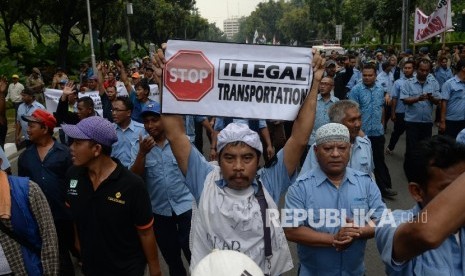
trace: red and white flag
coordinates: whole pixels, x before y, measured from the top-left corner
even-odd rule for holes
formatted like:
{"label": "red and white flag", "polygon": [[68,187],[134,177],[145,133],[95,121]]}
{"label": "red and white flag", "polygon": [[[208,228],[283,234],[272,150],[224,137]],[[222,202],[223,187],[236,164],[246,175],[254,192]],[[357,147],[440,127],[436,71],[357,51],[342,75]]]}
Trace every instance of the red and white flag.
{"label": "red and white flag", "polygon": [[415,14],[414,31],[414,42],[417,43],[426,40],[450,29],[454,27],[452,26],[451,13],[451,5],[450,0],[439,0],[435,11],[429,16],[425,15],[420,9],[416,8]]}

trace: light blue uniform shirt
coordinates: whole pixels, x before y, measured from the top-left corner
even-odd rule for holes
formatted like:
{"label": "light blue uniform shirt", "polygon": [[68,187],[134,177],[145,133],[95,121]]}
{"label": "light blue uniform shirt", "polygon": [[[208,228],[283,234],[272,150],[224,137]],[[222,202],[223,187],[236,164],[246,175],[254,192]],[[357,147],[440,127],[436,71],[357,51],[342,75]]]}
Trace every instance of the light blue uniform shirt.
{"label": "light blue uniform shirt", "polygon": [[368,136],[379,136],[384,135],[384,129],[381,118],[382,119],[384,100],[384,89],[380,85],[376,84],[369,89],[364,83],[358,83],[350,92],[348,98],[351,100],[353,100],[359,104],[362,117],[362,129],[364,133]]}
{"label": "light blue uniform shirt", "polygon": [[22,120],[21,116],[25,115],[26,116],[30,116],[37,109],[45,109],[45,107],[40,103],[36,101],[35,101],[30,104],[32,105],[26,105],[23,101],[23,103],[19,105],[17,113],[17,118],[16,120],[20,122],[22,135],[24,136],[26,140],[29,140],[29,137],[27,133],[28,122],[23,120]]}
{"label": "light blue uniform shirt", "polygon": [[437,67],[434,71],[434,76],[439,84],[440,89],[446,81],[454,77],[454,76],[450,68],[443,69],[445,68],[442,67]]}
{"label": "light blue uniform shirt", "polygon": [[401,99],[400,101],[400,94],[401,88],[403,84],[407,79],[404,77],[402,77],[400,78],[394,82],[392,89],[390,93],[391,97],[397,99],[396,110],[395,108],[395,113],[405,113],[405,105]]}
{"label": "light blue uniform shirt", "polygon": [[[401,100],[412,97],[418,97],[423,94],[432,93],[433,97],[441,99],[441,95],[439,92],[439,85],[435,78],[430,74],[424,83],[420,84],[415,76],[405,81],[401,88],[400,98]],[[421,101],[411,104],[405,104],[405,122],[433,123],[432,117],[433,105],[430,101],[426,100],[425,101]]]}
{"label": "light blue uniform shirt", "polygon": [[307,145],[311,145],[315,142],[316,138],[316,131],[322,126],[330,122],[328,112],[329,108],[336,102],[340,100],[339,99],[331,95],[329,99],[326,103],[325,101],[320,94],[318,94],[317,101],[317,105],[316,109],[314,126]]}
{"label": "light blue uniform shirt", "polygon": [[378,85],[382,86],[384,90],[384,92],[389,93],[392,89],[393,79],[393,75],[391,72],[387,73],[383,71],[377,76],[376,80]]}
{"label": "light blue uniform shirt", "polygon": [[130,123],[125,130],[121,129],[117,124],[113,124],[115,128],[118,139],[112,146],[112,152],[111,156],[119,159],[123,166],[128,168],[131,163],[131,156],[132,144],[139,139],[139,135],[140,133],[143,137],[146,133],[144,127],[144,125],[133,120],[132,119]]}
{"label": "light blue uniform shirt", "polygon": [[[372,220],[376,221],[380,219],[383,212],[386,207],[382,200],[380,192],[377,186],[367,174],[347,168],[343,181],[338,189],[330,182],[325,174],[318,167],[298,177],[295,183],[290,187],[286,196],[285,207],[288,211],[285,218],[297,216],[293,210],[311,210],[313,217],[308,216],[306,220],[300,221],[299,226],[309,227],[318,232],[336,234],[341,226],[327,226],[324,221],[327,210],[338,210],[346,213],[347,217],[352,218],[362,226],[359,219],[354,217],[354,213],[367,214],[369,210],[373,210]],[[327,276],[338,275],[363,275],[365,271],[364,258],[366,239],[355,239],[349,248],[343,251],[338,251],[333,247],[315,247],[297,244],[300,263],[300,276],[313,275],[323,275]]]}
{"label": "light blue uniform shirt", "polygon": [[358,69],[354,68],[354,70],[353,74],[350,79],[346,86],[349,90],[353,88],[362,78],[362,73]]}
{"label": "light blue uniform shirt", "polygon": [[[192,196],[185,184],[185,179],[180,170],[169,143],[166,139],[164,144],[161,148],[157,145],[146,155],[145,168],[145,176],[144,178],[151,201],[152,209],[153,213],[165,216],[172,216],[172,211],[178,215],[184,213],[192,208]],[[134,163],[139,149],[139,142],[138,140],[133,143],[132,150],[131,167]]]}
{"label": "light blue uniform shirt", "polygon": [[465,262],[465,255],[461,252],[465,252],[465,232],[463,227],[459,231],[460,239],[460,245],[457,241],[454,235],[450,235],[438,248],[427,251],[402,264],[394,264],[392,256],[394,235],[397,230],[399,225],[409,220],[419,213],[420,209],[417,205],[413,209],[407,210],[397,210],[392,213],[395,223],[397,227],[393,227],[390,223],[385,224],[381,227],[377,227],[375,231],[375,237],[378,249],[382,259],[386,267],[386,274],[390,276],[432,275],[437,276],[448,275],[464,275],[464,268],[462,267]]}
{"label": "light blue uniform shirt", "polygon": [[[371,143],[367,136],[361,137],[357,136],[354,142],[351,146],[351,153],[349,162],[348,167],[371,175],[374,169],[374,165],[372,156],[372,152]],[[307,156],[301,169],[299,176],[316,167],[319,167],[314,150],[315,142],[310,148],[308,152]]]}
{"label": "light blue uniform shirt", "polygon": [[0,169],[4,171],[5,170],[11,167],[11,166],[7,157],[6,156],[6,155],[2,148],[0,146],[0,159],[4,160],[3,161]]}
{"label": "light blue uniform shirt", "polygon": [[456,121],[465,120],[465,82],[463,82],[456,76],[455,76],[444,83],[441,90],[442,99],[447,100],[446,120]]}
{"label": "light blue uniform shirt", "polygon": [[[295,178],[295,174],[290,178],[284,163],[283,150],[280,150],[277,154],[277,160],[276,164],[268,168],[263,168],[258,171],[258,173],[261,182],[277,205],[281,196],[291,184]],[[198,204],[204,187],[204,183],[208,174],[213,169],[213,165],[207,161],[203,155],[194,147],[191,147],[188,163],[188,169],[185,182]],[[227,184],[223,178],[216,182],[219,188],[224,188]],[[256,193],[258,190],[258,185],[255,179],[252,185]]]}

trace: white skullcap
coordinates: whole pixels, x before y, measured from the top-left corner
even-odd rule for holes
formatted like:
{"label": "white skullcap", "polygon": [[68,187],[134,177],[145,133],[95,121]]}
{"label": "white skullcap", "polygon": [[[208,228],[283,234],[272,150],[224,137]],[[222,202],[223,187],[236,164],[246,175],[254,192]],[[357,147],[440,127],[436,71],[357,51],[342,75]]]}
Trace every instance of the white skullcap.
{"label": "white skullcap", "polygon": [[228,144],[234,142],[241,141],[245,143],[251,147],[257,150],[261,153],[263,152],[263,148],[258,134],[250,129],[246,124],[239,123],[239,124],[235,123],[231,123],[225,127],[218,135],[217,140],[217,152],[219,152]]}
{"label": "white skullcap", "polygon": [[328,142],[345,142],[350,143],[350,135],[349,131],[347,127],[341,124],[337,123],[329,123],[324,125],[319,128],[318,129],[316,133],[316,145],[319,145]]}
{"label": "white skullcap", "polygon": [[192,276],[208,276],[212,275],[217,276],[219,275],[224,276],[238,276],[242,275],[259,276],[265,275],[255,262],[250,258],[244,254],[236,251],[230,250],[214,250],[214,251],[202,259],[197,265],[192,272]]}

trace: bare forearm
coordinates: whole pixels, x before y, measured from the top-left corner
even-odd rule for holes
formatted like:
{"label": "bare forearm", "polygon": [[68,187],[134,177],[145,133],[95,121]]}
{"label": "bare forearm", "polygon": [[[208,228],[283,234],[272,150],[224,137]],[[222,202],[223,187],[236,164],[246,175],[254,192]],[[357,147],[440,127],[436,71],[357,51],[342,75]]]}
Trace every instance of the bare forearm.
{"label": "bare forearm", "polygon": [[145,168],[145,166],[146,154],[140,152],[138,153],[133,165],[130,169],[132,172],[142,177],[144,176]]}
{"label": "bare forearm", "polygon": [[441,121],[445,121],[446,119],[447,105],[447,101],[443,100],[441,103],[441,112],[440,117],[441,115],[440,119]]}
{"label": "bare forearm", "polygon": [[148,263],[149,271],[150,275],[153,276],[157,275],[161,275],[160,267],[159,262],[157,245],[153,230],[151,227],[143,230],[138,230],[139,238],[141,242],[144,253]]}

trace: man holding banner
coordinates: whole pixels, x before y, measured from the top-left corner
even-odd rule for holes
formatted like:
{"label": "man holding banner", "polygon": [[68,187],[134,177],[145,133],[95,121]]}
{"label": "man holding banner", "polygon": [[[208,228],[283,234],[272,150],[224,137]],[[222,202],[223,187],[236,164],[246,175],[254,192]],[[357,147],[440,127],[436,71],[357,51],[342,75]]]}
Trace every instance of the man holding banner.
{"label": "man holding banner", "polygon": [[[186,184],[193,195],[195,200],[192,224],[192,251],[191,268],[195,267],[200,260],[216,248],[237,250],[244,253],[253,259],[267,275],[278,275],[293,268],[292,260],[283,230],[274,217],[275,223],[266,223],[273,219],[269,211],[277,210],[277,205],[280,198],[290,185],[294,177],[302,155],[307,145],[308,138],[313,127],[316,105],[317,89],[323,73],[321,69],[314,73],[313,84],[299,111],[294,123],[292,133],[282,150],[276,154],[273,164],[258,171],[258,165],[263,149],[259,136],[246,125],[232,123],[219,133],[217,146],[219,166],[207,162],[203,156],[189,141],[185,134],[182,117],[174,115],[162,115],[166,134],[179,167],[186,179]],[[321,67],[321,57],[315,56],[314,62]],[[161,50],[159,50],[157,60],[165,61]],[[157,68],[165,66],[160,63]]]}

